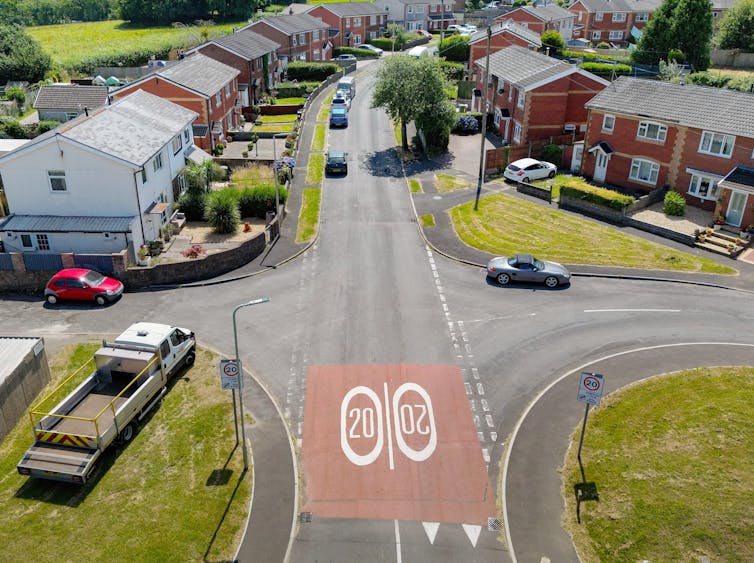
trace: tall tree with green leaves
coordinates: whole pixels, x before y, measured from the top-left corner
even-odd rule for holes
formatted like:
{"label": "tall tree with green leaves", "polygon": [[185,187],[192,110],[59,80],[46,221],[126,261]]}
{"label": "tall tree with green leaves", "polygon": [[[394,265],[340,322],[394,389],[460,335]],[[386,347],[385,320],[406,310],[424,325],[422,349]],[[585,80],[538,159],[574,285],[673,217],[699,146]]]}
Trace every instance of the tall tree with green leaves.
{"label": "tall tree with green leaves", "polygon": [[746,52],[754,53],[754,0],[738,0],[740,1],[728,9],[721,22],[719,32],[717,36],[717,43],[720,49],[740,49]]}
{"label": "tall tree with green leaves", "polygon": [[636,48],[632,53],[632,58],[636,63],[657,65],[660,59],[666,60],[668,52],[674,47],[673,28],[673,21],[674,13],[678,0],[665,0],[655,12],[643,30],[641,38]]}
{"label": "tall tree with green leaves", "polygon": [[0,24],[0,84],[10,81],[26,81],[34,83],[42,80],[51,67],[51,58],[42,49],[39,44],[26,33],[23,27],[16,25],[6,25]]}
{"label": "tall tree with green leaves", "polygon": [[418,59],[415,80],[422,86],[417,93],[421,109],[414,119],[418,128],[424,133],[427,151],[431,153],[447,150],[450,132],[457,120],[455,109],[447,94],[450,85],[442,68],[440,60],[435,57],[422,57]]}
{"label": "tall tree with green leaves", "polygon": [[418,63],[417,59],[403,55],[395,55],[386,59],[377,72],[377,79],[370,106],[374,108],[383,107],[392,120],[400,123],[403,149],[408,151],[407,123],[415,119],[421,110],[422,98],[418,95],[422,85],[417,83],[416,74]]}
{"label": "tall tree with green leaves", "polygon": [[676,43],[673,47],[679,49],[685,55],[686,61],[692,65],[696,71],[703,71],[708,69],[711,63],[710,56],[710,46],[713,30],[712,4],[710,0],[679,0],[674,12],[673,27],[673,35]]}

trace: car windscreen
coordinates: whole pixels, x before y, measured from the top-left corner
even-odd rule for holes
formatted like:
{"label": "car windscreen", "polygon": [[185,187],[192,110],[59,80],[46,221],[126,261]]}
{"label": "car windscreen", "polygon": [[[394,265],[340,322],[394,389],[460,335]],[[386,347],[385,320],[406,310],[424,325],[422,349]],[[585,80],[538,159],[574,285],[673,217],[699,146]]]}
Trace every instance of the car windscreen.
{"label": "car windscreen", "polygon": [[332,115],[335,116],[344,116],[346,112],[346,110],[342,108],[336,108],[332,109]]}
{"label": "car windscreen", "polygon": [[89,285],[95,287],[99,285],[105,280],[105,276],[94,271],[90,271],[81,278]]}
{"label": "car windscreen", "polygon": [[331,164],[341,164],[345,162],[345,158],[340,156],[333,156],[329,157],[328,162]]}
{"label": "car windscreen", "polygon": [[543,261],[539,260],[535,260],[534,263],[535,268],[540,271],[545,269],[545,264]]}
{"label": "car windscreen", "polygon": [[522,169],[513,164],[510,164],[508,167],[508,169],[514,171],[518,171]]}

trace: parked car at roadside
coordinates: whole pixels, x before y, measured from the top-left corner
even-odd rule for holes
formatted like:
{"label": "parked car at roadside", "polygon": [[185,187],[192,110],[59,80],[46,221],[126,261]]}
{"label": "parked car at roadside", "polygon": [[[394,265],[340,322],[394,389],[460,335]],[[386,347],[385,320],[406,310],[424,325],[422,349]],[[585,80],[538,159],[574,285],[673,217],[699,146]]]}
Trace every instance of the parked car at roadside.
{"label": "parked car at roadside", "polygon": [[350,110],[351,102],[350,98],[343,94],[340,95],[336,94],[336,96],[332,98],[331,107],[332,109],[340,107],[346,109],[347,111]]}
{"label": "parked car at roadside", "polygon": [[378,57],[382,55],[383,53],[383,49],[377,47],[370,44],[358,44],[354,46],[357,49],[363,49],[371,51],[377,54]]}
{"label": "parked car at roadside", "polygon": [[329,120],[330,127],[348,127],[348,117],[347,112],[348,110],[344,107],[332,107],[330,114],[330,122]]}
{"label": "parked car at roadside", "polygon": [[120,281],[103,275],[95,271],[82,268],[70,268],[61,270],[54,275],[47,284],[44,291],[46,301],[51,305],[57,304],[59,300],[93,301],[99,305],[104,305],[115,300],[123,293],[124,287]]}
{"label": "parked car at roadside", "polygon": [[571,273],[562,265],[555,262],[540,260],[529,254],[518,254],[510,257],[496,257],[489,261],[487,267],[487,277],[494,279],[501,285],[506,285],[512,281],[544,283],[548,287],[553,288],[559,285],[570,283]]}
{"label": "parked car at roadside", "polygon": [[327,174],[334,174],[338,173],[347,174],[348,168],[346,158],[346,154],[344,151],[336,150],[328,150],[326,157],[325,172]]}
{"label": "parked car at roadside", "polygon": [[356,56],[351,54],[342,54],[337,56],[335,60],[338,61],[355,62],[358,60]]}
{"label": "parked car at roadside", "polygon": [[523,158],[509,164],[504,171],[504,178],[517,182],[527,182],[547,178],[553,178],[557,172],[557,167],[551,163],[530,158]]}

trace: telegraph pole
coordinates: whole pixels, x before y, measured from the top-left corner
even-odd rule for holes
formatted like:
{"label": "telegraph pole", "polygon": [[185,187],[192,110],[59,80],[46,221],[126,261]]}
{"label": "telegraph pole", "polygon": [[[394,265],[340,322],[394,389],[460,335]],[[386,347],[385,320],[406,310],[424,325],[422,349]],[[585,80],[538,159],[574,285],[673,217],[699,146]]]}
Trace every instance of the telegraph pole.
{"label": "telegraph pole", "polygon": [[485,152],[486,134],[487,120],[488,98],[488,90],[491,83],[489,74],[490,66],[490,60],[491,38],[492,31],[489,25],[487,29],[486,56],[484,84],[482,91],[483,103],[481,135],[480,160],[479,173],[474,208],[477,212],[482,185],[484,179],[485,163]]}

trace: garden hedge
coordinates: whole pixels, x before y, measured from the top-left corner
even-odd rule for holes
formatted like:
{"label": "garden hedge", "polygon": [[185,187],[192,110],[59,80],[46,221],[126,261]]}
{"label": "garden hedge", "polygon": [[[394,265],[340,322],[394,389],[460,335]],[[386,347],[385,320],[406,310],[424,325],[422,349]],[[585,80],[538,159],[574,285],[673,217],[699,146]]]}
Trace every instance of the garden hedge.
{"label": "garden hedge", "polygon": [[299,82],[295,83],[291,82],[283,82],[275,87],[278,98],[299,97],[303,97],[312,93],[320,84],[320,82]]}
{"label": "garden hedge", "polygon": [[600,75],[612,75],[613,71],[617,75],[630,75],[632,71],[632,67],[624,64],[614,64],[600,63],[586,62],[579,65],[579,67],[589,72]]}
{"label": "garden hedge", "polygon": [[630,205],[635,202],[635,198],[612,190],[581,183],[569,183],[565,182],[560,187],[560,192],[561,196],[565,196],[621,211]]}
{"label": "garden hedge", "polygon": [[447,61],[440,61],[440,65],[447,78],[452,81],[461,81],[464,77],[465,71],[464,64]]}
{"label": "garden hedge", "polygon": [[286,71],[288,81],[298,80],[296,81],[324,81],[331,75],[340,72],[341,68],[336,63],[326,62],[308,62],[296,61],[289,64]]}

